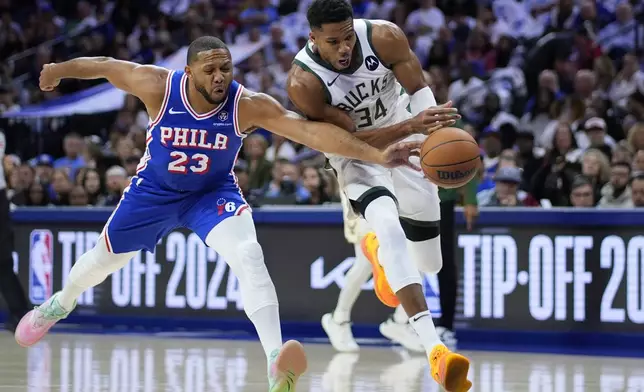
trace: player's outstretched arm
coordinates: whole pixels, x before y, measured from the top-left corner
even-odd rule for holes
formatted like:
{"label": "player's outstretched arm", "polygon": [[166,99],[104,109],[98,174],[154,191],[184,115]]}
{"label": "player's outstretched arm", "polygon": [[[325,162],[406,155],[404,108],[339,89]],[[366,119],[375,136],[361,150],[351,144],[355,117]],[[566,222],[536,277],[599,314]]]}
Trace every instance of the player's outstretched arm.
{"label": "player's outstretched arm", "polygon": [[166,79],[170,70],[152,65],[141,65],[136,63],[114,59],[109,57],[81,57],[60,63],[53,63],[44,65],[40,75],[40,88],[44,91],[51,91],[59,84],[62,79],[105,79],[114,86],[140,98],[148,109],[149,114],[153,117],[158,113],[164,96]]}
{"label": "player's outstretched arm", "polygon": [[[287,81],[287,92],[292,103],[310,119],[332,123],[349,132],[355,132],[357,127],[346,112],[330,105],[326,102],[324,89],[320,81],[312,74],[294,64]],[[450,102],[448,104],[422,112],[413,118],[390,126],[371,130],[366,130],[355,133],[355,137],[377,148],[384,148],[413,134],[427,134],[437,129],[453,125],[458,118],[457,110],[452,108]]]}
{"label": "player's outstretched arm", "polygon": [[392,68],[393,73],[398,81],[410,96],[410,105],[411,113],[415,116],[429,108],[438,106],[436,100],[424,77],[422,67],[417,57],[410,47],[407,37],[400,27],[390,22],[382,21],[372,21],[372,42],[375,50],[382,61]]}
{"label": "player's outstretched arm", "polygon": [[307,120],[296,113],[286,110],[278,101],[266,94],[247,92],[239,101],[239,121],[241,129],[262,128],[285,137],[293,141],[325,153],[336,154],[355,159],[379,164],[390,167],[402,165],[412,166],[408,160],[410,156],[417,156],[421,146],[420,142],[399,143],[382,150],[375,148],[356,138],[350,133],[332,124]]}

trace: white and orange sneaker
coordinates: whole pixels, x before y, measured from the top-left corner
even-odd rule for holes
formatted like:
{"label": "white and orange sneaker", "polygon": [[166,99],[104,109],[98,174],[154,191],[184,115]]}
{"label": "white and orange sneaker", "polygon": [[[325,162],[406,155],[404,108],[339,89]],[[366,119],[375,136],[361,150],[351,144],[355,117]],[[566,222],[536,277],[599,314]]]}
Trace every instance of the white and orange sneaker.
{"label": "white and orange sneaker", "polygon": [[59,294],[58,291],[44,303],[28,313],[22,318],[16,328],[15,335],[16,342],[23,347],[28,347],[33,345],[40,341],[57,322],[67,317],[76,305],[69,310],[64,309],[60,304],[57,298]]}
{"label": "white and orange sneaker", "polygon": [[280,350],[275,350],[270,356],[268,365],[269,387],[269,392],[294,392],[299,377],[307,370],[307,359],[303,348],[301,344],[293,339],[284,343]]}
{"label": "white and orange sneaker", "polygon": [[379,264],[378,255],[379,243],[375,234],[376,233],[370,232],[363,237],[361,241],[361,247],[362,251],[372,265],[372,270],[374,282],[374,290],[378,299],[385,305],[394,308],[401,304],[400,302],[391,288],[385,275],[383,267]]}
{"label": "white and orange sneaker", "polygon": [[429,358],[431,374],[434,380],[447,392],[468,392],[472,386],[472,382],[467,379],[470,361],[465,357],[451,351],[445,345],[437,345],[432,351]]}

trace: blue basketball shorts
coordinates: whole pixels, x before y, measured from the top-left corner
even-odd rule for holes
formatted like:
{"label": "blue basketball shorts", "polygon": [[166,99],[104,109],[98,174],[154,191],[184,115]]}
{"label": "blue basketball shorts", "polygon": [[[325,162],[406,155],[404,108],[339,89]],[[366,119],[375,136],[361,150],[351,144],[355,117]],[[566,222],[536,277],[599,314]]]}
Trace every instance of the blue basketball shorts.
{"label": "blue basketball shorts", "polygon": [[113,253],[123,253],[142,250],[154,252],[157,244],[165,235],[177,228],[186,228],[193,231],[205,242],[207,236],[212,229],[227,218],[241,214],[245,209],[251,210],[237,185],[232,181],[212,190],[197,192],[179,192],[162,189],[147,180],[135,177],[125,192],[103,229],[103,236],[109,251]]}

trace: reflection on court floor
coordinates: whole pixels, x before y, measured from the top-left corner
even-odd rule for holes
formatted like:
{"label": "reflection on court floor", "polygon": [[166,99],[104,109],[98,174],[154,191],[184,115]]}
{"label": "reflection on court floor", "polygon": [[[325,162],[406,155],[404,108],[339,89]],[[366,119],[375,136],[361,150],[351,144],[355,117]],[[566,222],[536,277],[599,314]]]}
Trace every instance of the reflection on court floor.
{"label": "reflection on court floor", "polygon": [[[3,354],[0,358],[0,391],[31,392],[146,392],[161,391],[184,392],[245,392],[266,391],[265,359],[258,342],[242,341],[174,339],[155,337],[109,335],[52,335],[34,348],[24,349],[16,345],[10,334],[1,334],[0,339]],[[470,375],[474,385],[473,392],[633,392],[644,391],[644,366],[640,360],[629,359],[479,352],[471,352],[472,366]],[[430,379],[426,360],[394,348],[364,347],[359,355],[337,354],[327,345],[311,344],[306,346],[311,370],[298,386],[298,391],[321,392],[361,392],[384,391],[402,392],[439,391],[437,385]]]}

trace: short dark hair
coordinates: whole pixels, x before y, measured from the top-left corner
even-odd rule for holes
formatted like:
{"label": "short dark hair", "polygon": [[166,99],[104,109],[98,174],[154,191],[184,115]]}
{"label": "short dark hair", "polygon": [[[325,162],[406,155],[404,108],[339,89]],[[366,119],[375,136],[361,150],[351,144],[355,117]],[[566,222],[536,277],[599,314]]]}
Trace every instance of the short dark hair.
{"label": "short dark hair", "polygon": [[576,175],[573,180],[572,184],[571,185],[571,191],[583,186],[587,185],[592,186],[591,182],[586,176],[582,175]]}
{"label": "short dark hair", "polygon": [[346,0],[314,0],[308,9],[307,14],[308,22],[311,28],[321,28],[323,24],[341,22],[353,18],[353,10],[351,4]]}
{"label": "short dark hair", "polygon": [[644,180],[644,172],[638,171],[635,172],[631,174],[630,183],[637,180]]}
{"label": "short dark hair", "polygon": [[611,167],[624,167],[628,169],[629,173],[630,173],[632,168],[630,164],[628,162],[622,161],[618,161],[613,163],[612,163]]}
{"label": "short dark hair", "polygon": [[198,38],[191,42],[188,49],[187,56],[187,64],[189,65],[193,63],[197,58],[198,53],[205,51],[216,49],[223,49],[228,50],[227,45],[220,39],[216,37],[212,36],[203,36]]}

